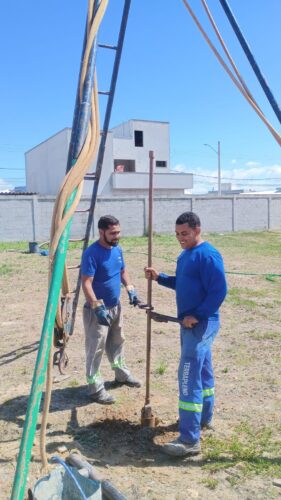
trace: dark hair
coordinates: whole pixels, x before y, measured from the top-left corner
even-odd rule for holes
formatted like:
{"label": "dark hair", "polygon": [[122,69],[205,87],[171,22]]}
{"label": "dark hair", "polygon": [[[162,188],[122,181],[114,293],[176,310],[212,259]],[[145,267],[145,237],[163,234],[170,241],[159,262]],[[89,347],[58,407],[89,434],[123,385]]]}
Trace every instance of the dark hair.
{"label": "dark hair", "polygon": [[102,229],[105,230],[109,228],[110,226],[115,225],[119,225],[119,220],[113,216],[109,215],[101,216],[98,222],[98,229]]}
{"label": "dark hair", "polygon": [[176,225],[187,224],[193,229],[198,226],[201,227],[201,224],[199,216],[193,212],[184,212],[178,217],[176,221]]}

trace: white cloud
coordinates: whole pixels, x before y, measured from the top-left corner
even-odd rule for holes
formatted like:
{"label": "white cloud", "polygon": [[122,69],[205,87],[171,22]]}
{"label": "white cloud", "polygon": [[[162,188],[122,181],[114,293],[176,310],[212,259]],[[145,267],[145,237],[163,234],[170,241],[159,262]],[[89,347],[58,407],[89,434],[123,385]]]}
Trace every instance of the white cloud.
{"label": "white cloud", "polygon": [[237,162],[237,160],[236,159],[232,159],[231,162],[231,164],[236,164]]}
{"label": "white cloud", "polygon": [[190,170],[186,165],[182,164],[179,164],[172,167],[172,171],[179,172],[188,172],[189,174]]}
{"label": "white cloud", "polygon": [[[259,191],[270,191],[274,192],[277,187],[281,187],[281,164],[276,164],[265,166],[257,166],[258,162],[251,162],[256,164],[249,168],[245,167],[237,168],[222,169],[221,174],[221,182],[231,184],[233,189],[239,189]],[[177,172],[186,172],[194,174],[194,187],[192,192],[200,194],[217,189],[218,188],[217,169],[210,170],[202,167],[194,168],[188,167],[184,164],[180,164],[175,166],[173,170]]]}
{"label": "white cloud", "polygon": [[13,185],[7,182],[3,179],[0,178],[0,192],[8,192],[13,189]]}
{"label": "white cloud", "polygon": [[255,167],[255,166],[259,166],[261,164],[258,162],[253,161],[249,161],[245,163],[246,166]]}

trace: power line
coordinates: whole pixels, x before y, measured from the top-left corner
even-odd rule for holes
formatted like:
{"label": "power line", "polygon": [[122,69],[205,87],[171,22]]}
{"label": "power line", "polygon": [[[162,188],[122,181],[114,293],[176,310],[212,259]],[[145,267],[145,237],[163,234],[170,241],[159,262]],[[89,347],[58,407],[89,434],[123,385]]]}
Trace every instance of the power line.
{"label": "power line", "polygon": [[[250,181],[265,181],[263,180],[271,181],[275,180],[281,182],[281,177],[275,178],[246,178],[248,179],[241,178],[225,177],[221,177],[222,180],[230,180],[237,181],[235,180],[241,181],[245,181],[243,182]],[[201,174],[198,174],[192,173],[193,176],[200,177],[216,179],[218,178],[217,176],[213,176]]]}
{"label": "power line", "polygon": [[1,184],[5,183],[20,182],[25,182],[25,179],[21,178],[5,179],[1,178],[3,179],[0,179],[0,181],[3,183]]}
{"label": "power line", "polygon": [[[268,187],[274,188],[278,187],[278,184],[253,184],[246,186],[242,183],[237,183],[234,185],[244,187],[250,188],[253,187],[263,188],[264,187],[270,188]],[[215,184],[209,181],[199,181],[195,183],[198,184],[202,184],[204,185],[209,184],[213,186]]]}

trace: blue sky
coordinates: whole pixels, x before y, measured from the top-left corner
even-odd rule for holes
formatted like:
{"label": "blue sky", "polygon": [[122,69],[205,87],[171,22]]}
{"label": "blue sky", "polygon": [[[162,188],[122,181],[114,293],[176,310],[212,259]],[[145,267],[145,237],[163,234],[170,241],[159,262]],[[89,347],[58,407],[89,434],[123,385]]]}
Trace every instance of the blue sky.
{"label": "blue sky", "polygon": [[[216,186],[216,179],[206,178],[197,175],[217,176],[217,154],[203,144],[208,142],[215,150],[219,139],[221,143],[222,183],[226,177],[237,179],[232,186],[241,187],[250,186],[248,178],[268,180],[251,182],[252,189],[263,190],[281,186],[281,168],[280,147],[264,125],[235,87],[217,61],[190,17],[181,0],[132,0],[131,7],[110,126],[114,126],[131,118],[169,121],[171,134],[171,165],[176,170],[196,173],[194,192],[203,192]],[[87,0],[27,0],[23,2],[4,2],[1,6],[1,24],[0,37],[2,76],[1,80],[0,167],[0,190],[25,184],[24,167],[24,152],[65,127],[71,127],[77,84],[87,7]],[[229,0],[230,5],[277,101],[281,102],[280,30],[281,0]],[[233,57],[240,71],[263,111],[274,127],[280,132],[280,125],[265,97],[247,60],[217,0],[209,0],[208,4]],[[110,0],[99,35],[99,42],[115,44],[117,36],[118,21],[123,5],[123,0]],[[105,91],[108,87],[110,56],[99,51],[97,59],[99,88]],[[202,22],[212,40],[218,45],[199,0],[190,0],[190,4]],[[101,97],[100,111],[103,118],[105,96]]]}

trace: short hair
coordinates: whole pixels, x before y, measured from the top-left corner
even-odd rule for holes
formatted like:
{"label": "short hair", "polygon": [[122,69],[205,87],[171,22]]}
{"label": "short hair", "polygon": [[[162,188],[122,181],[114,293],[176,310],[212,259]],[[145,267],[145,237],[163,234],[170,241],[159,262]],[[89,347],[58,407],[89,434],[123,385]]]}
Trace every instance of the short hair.
{"label": "short hair", "polygon": [[107,229],[111,226],[120,224],[118,219],[113,216],[109,215],[101,216],[98,222],[98,229]]}
{"label": "short hair", "polygon": [[201,227],[201,222],[199,217],[196,213],[192,212],[184,212],[178,217],[176,221],[176,225],[187,224],[193,229],[194,229],[197,227]]}

